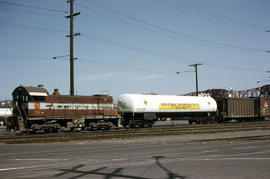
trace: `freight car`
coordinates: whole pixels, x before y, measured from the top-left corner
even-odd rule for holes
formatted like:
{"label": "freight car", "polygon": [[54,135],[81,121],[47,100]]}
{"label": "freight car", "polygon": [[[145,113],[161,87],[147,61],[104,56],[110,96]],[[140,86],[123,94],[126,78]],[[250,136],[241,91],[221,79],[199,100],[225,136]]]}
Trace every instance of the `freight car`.
{"label": "freight car", "polygon": [[118,108],[114,107],[113,97],[106,95],[82,96],[61,95],[56,88],[54,92],[51,96],[46,89],[41,87],[29,87],[19,86],[12,92],[13,100],[13,116],[7,120],[7,130],[18,130],[22,132],[30,132],[39,130],[50,131],[57,131],[64,127],[72,129],[86,129],[101,128],[108,129],[114,126],[118,126]]}
{"label": "freight car", "polygon": [[6,119],[12,116],[12,108],[0,108],[0,125],[5,125],[5,123]]}
{"label": "freight car", "polygon": [[[238,91],[231,91],[233,90],[228,91],[225,89],[210,89],[203,91],[199,91],[199,96],[210,96],[216,100],[218,106],[214,122],[228,122],[234,120],[242,122],[245,121],[253,121],[262,120],[266,119],[270,117],[270,85],[266,85],[261,87],[248,90]],[[186,95],[191,96],[197,95],[193,92]]]}
{"label": "freight car", "polygon": [[244,121],[255,121],[263,119],[263,118],[260,113],[260,99],[258,98],[247,98],[227,97],[215,97],[215,101],[216,100],[218,105],[217,116],[217,121],[220,122],[228,122],[232,120],[236,120],[241,122]]}
{"label": "freight car", "polygon": [[213,120],[217,110],[217,103],[213,98],[209,97],[186,96],[166,95],[155,95],[133,94],[124,94],[120,96],[118,102],[118,106],[121,110],[122,114],[122,122],[121,122],[124,127],[130,127],[141,126],[147,125],[152,126],[153,122],[159,119],[170,118],[174,120],[176,119],[189,120],[190,124],[198,120],[204,123]]}
{"label": "freight car", "polygon": [[8,100],[4,100],[6,101],[0,101],[0,125],[5,125],[5,122],[7,118],[12,116],[12,105],[11,107],[12,101]]}
{"label": "freight car", "polygon": [[265,98],[261,97],[260,100],[260,104],[259,108],[260,112],[260,117],[264,119],[269,119],[270,117],[270,98]]}

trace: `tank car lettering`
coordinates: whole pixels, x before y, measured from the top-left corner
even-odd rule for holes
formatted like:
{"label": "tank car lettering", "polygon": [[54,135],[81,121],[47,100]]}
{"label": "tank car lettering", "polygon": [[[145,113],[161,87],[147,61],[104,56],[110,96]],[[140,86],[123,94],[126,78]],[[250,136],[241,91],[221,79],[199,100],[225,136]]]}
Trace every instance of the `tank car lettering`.
{"label": "tank car lettering", "polygon": [[159,106],[159,110],[200,110],[200,104],[194,103],[160,103]]}

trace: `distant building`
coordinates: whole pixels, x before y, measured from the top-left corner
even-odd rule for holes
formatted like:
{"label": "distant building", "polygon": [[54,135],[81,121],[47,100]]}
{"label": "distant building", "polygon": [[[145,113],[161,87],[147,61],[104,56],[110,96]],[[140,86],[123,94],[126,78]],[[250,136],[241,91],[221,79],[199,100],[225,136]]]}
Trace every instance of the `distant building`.
{"label": "distant building", "polygon": [[12,101],[10,100],[6,100],[4,101],[0,101],[0,108],[10,108],[12,105]]}

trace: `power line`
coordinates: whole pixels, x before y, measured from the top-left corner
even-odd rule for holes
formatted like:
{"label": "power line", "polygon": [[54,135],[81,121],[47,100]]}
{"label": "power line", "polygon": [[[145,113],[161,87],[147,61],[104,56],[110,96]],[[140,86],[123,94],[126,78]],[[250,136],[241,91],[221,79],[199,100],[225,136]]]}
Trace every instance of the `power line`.
{"label": "power line", "polygon": [[[208,9],[207,11],[203,9],[187,3],[182,1],[181,2],[179,1],[176,2],[176,1],[175,1],[168,0],[164,1],[164,5],[166,1],[167,4],[171,4],[170,8],[171,7],[175,7],[174,8],[179,10],[185,8],[197,14],[202,14],[204,15],[199,15],[197,16],[204,17],[212,19],[217,19],[220,23],[220,19],[221,20],[228,23],[233,24],[244,27],[251,27],[261,31],[270,28],[266,26],[257,25],[248,23],[238,20],[237,20],[219,15],[211,13],[209,13]],[[178,3],[180,3],[182,4],[180,7]],[[161,1],[163,0],[159,0]],[[184,4],[184,8],[183,6]]]}
{"label": "power line", "polygon": [[[244,47],[238,46],[212,41],[207,40],[203,39],[193,36],[178,32],[175,31],[158,25],[151,23],[145,21],[131,16],[126,14],[119,11],[117,11],[99,4],[97,3],[91,2],[94,5],[100,8],[104,9],[113,13],[119,15],[137,22],[153,28],[161,30],[161,31],[169,33],[175,35],[180,36],[193,40],[209,44],[209,45],[213,45],[217,46],[230,48],[236,50],[243,50],[256,52],[260,51],[263,52],[267,51],[264,49],[252,48],[248,47]],[[88,2],[89,4],[89,1],[87,1]]]}
{"label": "power line", "polygon": [[48,31],[59,33],[66,33],[66,31],[62,30],[49,28],[43,27],[33,26],[31,25],[19,24],[7,22],[0,22],[0,24],[5,25],[5,26],[8,25],[17,27],[22,28],[30,29],[32,30],[45,31],[50,32]]}
{"label": "power line", "polygon": [[[84,58],[78,60],[78,61],[95,64],[102,66],[107,66],[111,68],[128,69],[136,71],[154,73],[160,73],[166,75],[170,75],[175,74],[175,72],[171,73],[156,71],[151,71],[142,69],[131,68],[127,66],[122,66],[111,64],[105,63],[101,63],[100,60],[91,60],[89,57],[88,59]],[[32,56],[24,56],[20,55],[14,56],[10,55],[0,54],[0,58],[3,58],[15,60],[25,60],[44,61],[51,61],[51,57]],[[245,71],[249,71],[264,72],[268,70],[264,69],[248,68],[247,68],[236,66],[217,64],[211,63],[207,63],[206,61],[205,66],[210,67],[221,68],[235,70],[239,71],[240,70]],[[182,73],[193,72],[195,71],[179,71],[180,75]],[[65,58],[61,58],[62,60],[69,61],[69,59]]]}
{"label": "power line", "polygon": [[[174,73],[164,72],[159,71],[155,71],[145,70],[141,68],[132,68],[129,66],[123,66],[112,64],[105,63],[101,63],[100,61],[83,58],[82,59],[80,58],[79,60],[80,62],[89,63],[111,68],[116,69],[130,70],[135,71],[149,73],[157,74],[161,74],[169,76],[170,75],[174,75]],[[6,55],[0,54],[0,58],[4,58],[14,60],[26,60],[43,61],[50,61],[51,57],[47,57],[29,56],[16,56]],[[69,61],[69,59],[65,58],[61,58],[62,60]]]}
{"label": "power line", "polygon": [[15,3],[3,1],[1,0],[0,1],[1,4],[5,4],[7,5],[21,7],[35,9],[47,11],[51,11],[61,13],[65,13],[67,12],[62,10],[56,9],[46,8],[34,6],[27,5]]}
{"label": "power line", "polygon": [[181,58],[184,58],[182,57],[177,57],[169,56],[165,54],[163,54],[156,52],[148,50],[135,47],[126,44],[118,43],[113,41],[100,38],[95,36],[89,35],[82,35],[82,37],[90,38],[90,39],[101,42],[115,46],[131,50],[143,53],[148,54],[155,56],[176,61],[191,61],[186,58],[185,60]]}
{"label": "power line", "polygon": [[12,11],[16,13],[32,14],[36,15],[45,16],[60,17],[62,18],[64,16],[52,14],[39,13],[30,11],[27,11],[21,10],[8,8],[4,7],[6,8],[1,7],[1,10],[10,11]]}
{"label": "power line", "polygon": [[[121,23],[125,24],[130,25],[143,30],[149,32],[164,36],[175,40],[175,39],[183,41],[194,44],[194,43],[199,44],[210,47],[221,48],[225,48],[227,47],[222,47],[215,45],[212,44],[212,45],[202,42],[195,42],[191,40],[174,35],[169,33],[165,33],[163,32],[157,31],[150,29],[145,26],[139,25],[134,23],[128,22],[122,19],[118,18],[114,16],[109,15],[105,13],[92,8],[90,8],[86,6],[79,4],[80,7],[90,10],[95,13],[112,19]],[[230,48],[228,48],[231,50],[234,50]]]}
{"label": "power line", "polygon": [[0,30],[0,33],[3,34],[10,34],[21,35],[25,36],[23,35],[36,36],[47,36],[45,37],[52,36],[58,36],[53,34],[49,34],[35,33],[31,33],[17,32],[6,31]]}
{"label": "power line", "polygon": [[238,70],[245,71],[250,71],[259,72],[266,71],[266,69],[250,68],[240,67],[238,66],[226,65],[211,63],[205,63],[207,66],[217,68],[221,68],[235,70],[240,71]]}
{"label": "power line", "polygon": [[114,65],[106,63],[100,63],[100,61],[93,60],[87,59],[88,60],[84,59],[80,59],[80,61],[82,61],[88,63],[99,65],[104,67],[104,66],[115,69],[117,68],[118,69],[130,70],[134,71],[143,72],[157,74],[162,74],[168,76],[174,75],[174,73],[168,73],[159,71],[155,71],[145,70],[141,68],[142,69],[134,68],[130,68],[130,66],[124,66]]}
{"label": "power line", "polygon": [[[82,37],[90,38],[90,39],[104,43],[115,46],[123,48],[130,50],[136,51],[138,52],[147,54],[160,57],[162,58],[169,59],[175,61],[183,61],[190,62],[190,60],[197,61],[200,59],[193,59],[189,58],[189,60],[185,57],[175,57],[148,50],[135,47],[125,44],[118,43],[113,41],[100,38],[95,36],[89,35],[82,35]],[[251,71],[267,71],[264,69],[246,68],[242,67],[227,65],[218,64],[210,63],[206,63],[208,62],[204,63],[208,66],[218,68],[232,69],[236,70]]]}
{"label": "power line", "polygon": [[184,6],[177,6],[179,5],[170,1],[167,1],[159,0],[159,4],[160,3],[164,5],[181,13],[182,13],[190,15],[194,15],[203,19],[213,22],[217,22],[223,25],[225,24],[228,25],[232,25],[234,27],[243,29],[248,30],[252,30],[262,32],[262,29],[260,28],[255,28],[251,26],[248,27],[241,24],[238,24],[231,22],[216,18],[212,16],[205,14],[203,14],[199,12],[192,9],[190,9]]}
{"label": "power line", "polygon": [[0,58],[4,58],[16,60],[23,60],[21,59],[28,60],[36,60],[47,61],[51,58],[45,57],[31,56],[16,56],[8,55],[0,54]]}

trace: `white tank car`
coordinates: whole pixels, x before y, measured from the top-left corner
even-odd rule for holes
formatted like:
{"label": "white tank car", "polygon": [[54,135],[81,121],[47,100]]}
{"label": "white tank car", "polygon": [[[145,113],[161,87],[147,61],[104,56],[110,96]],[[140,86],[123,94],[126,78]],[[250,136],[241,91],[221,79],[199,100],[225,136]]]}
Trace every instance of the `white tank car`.
{"label": "white tank car", "polygon": [[12,116],[12,109],[8,108],[0,108],[0,126],[3,125],[4,125],[5,121],[5,119]]}
{"label": "white tank car", "polygon": [[5,117],[11,117],[12,115],[12,109],[8,108],[0,108],[0,117],[4,118]]}
{"label": "white tank car", "polygon": [[120,107],[123,112],[130,113],[170,113],[193,112],[215,112],[217,109],[217,103],[213,98],[209,97],[186,96],[168,95],[154,95],[134,94],[121,94],[118,100],[118,107]]}

